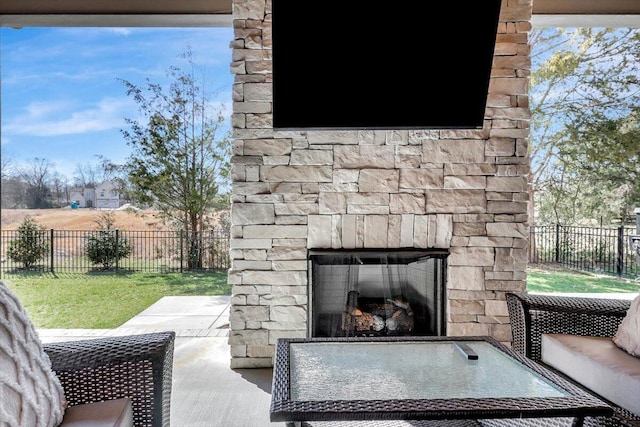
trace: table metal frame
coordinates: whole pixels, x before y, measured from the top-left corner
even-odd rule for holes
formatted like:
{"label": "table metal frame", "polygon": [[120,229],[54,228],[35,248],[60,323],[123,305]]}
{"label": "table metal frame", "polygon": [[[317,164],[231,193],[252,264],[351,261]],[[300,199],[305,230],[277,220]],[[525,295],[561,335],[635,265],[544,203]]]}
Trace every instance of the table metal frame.
{"label": "table metal frame", "polygon": [[[272,394],[270,410],[271,422],[284,421],[294,425],[304,421],[400,420],[446,420],[559,417],[573,417],[573,426],[582,426],[586,416],[610,416],[614,413],[612,407],[594,395],[529,359],[515,352],[493,338],[484,336],[460,337],[408,337],[386,336],[388,337],[281,339],[277,341],[272,386]],[[400,342],[466,342],[471,344],[475,341],[483,341],[488,343],[567,392],[569,397],[478,398],[424,399],[400,399],[374,400],[360,399],[356,396],[349,400],[330,400],[296,401],[290,399],[290,345],[304,343],[337,342],[347,344],[361,341],[387,342],[391,345]]]}

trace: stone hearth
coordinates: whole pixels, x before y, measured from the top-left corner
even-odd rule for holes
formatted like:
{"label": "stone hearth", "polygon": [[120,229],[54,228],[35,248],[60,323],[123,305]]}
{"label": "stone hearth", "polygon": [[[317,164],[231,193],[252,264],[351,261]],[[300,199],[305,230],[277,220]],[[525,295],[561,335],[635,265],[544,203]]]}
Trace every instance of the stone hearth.
{"label": "stone hearth", "polygon": [[[504,293],[526,289],[528,174],[527,141],[529,130],[528,79],[530,68],[527,40],[531,15],[531,1],[503,2],[483,130],[449,130],[275,131],[271,125],[270,1],[261,0],[233,1],[235,34],[232,69],[234,75],[232,229],[230,282],[233,286],[230,326],[231,368],[272,367],[276,339],[309,336],[309,251],[327,249],[420,249],[447,252],[446,335],[488,335],[509,343],[511,334]],[[450,33],[442,37],[455,37],[455,16]]]}

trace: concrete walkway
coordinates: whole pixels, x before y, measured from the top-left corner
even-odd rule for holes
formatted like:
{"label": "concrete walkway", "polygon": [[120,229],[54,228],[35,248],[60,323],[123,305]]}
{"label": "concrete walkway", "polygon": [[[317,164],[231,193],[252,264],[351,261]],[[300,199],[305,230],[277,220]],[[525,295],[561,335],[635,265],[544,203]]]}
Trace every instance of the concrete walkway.
{"label": "concrete walkway", "polygon": [[131,319],[115,329],[39,329],[39,335],[44,342],[65,341],[63,340],[90,338],[98,336],[115,336],[171,330],[175,331],[177,337],[228,337],[229,327],[229,318],[230,296],[168,296],[161,299]]}
{"label": "concrete walkway", "polygon": [[171,407],[171,427],[283,427],[285,423],[270,423],[269,415],[272,369],[230,369],[231,356],[228,343],[230,296],[180,296],[176,297],[165,297],[116,329],[40,329],[38,333],[44,343],[93,338],[100,336],[115,336],[171,330],[176,332],[173,372],[173,383]]}

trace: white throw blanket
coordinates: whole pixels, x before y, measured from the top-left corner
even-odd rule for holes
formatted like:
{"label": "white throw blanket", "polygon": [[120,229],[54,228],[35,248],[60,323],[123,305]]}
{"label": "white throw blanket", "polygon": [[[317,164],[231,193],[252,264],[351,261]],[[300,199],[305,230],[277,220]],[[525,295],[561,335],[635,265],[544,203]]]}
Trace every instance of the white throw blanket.
{"label": "white throw blanket", "polygon": [[54,427],[61,423],[66,406],[66,402],[61,384],[51,369],[51,362],[44,350],[35,328],[18,299],[4,283],[0,282],[0,426]]}

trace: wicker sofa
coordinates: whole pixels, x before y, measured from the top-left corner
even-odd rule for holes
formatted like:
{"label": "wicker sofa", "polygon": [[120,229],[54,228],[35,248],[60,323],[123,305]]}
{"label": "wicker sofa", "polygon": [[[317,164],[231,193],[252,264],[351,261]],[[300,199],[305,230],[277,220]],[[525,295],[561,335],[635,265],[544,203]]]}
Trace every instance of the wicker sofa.
{"label": "wicker sofa", "polygon": [[[172,372],[175,332],[163,332],[111,337],[43,344],[44,349],[51,361],[52,368],[62,385],[70,407],[104,401],[129,400],[133,411],[133,426],[138,427],[168,427],[170,422],[170,402],[172,383]],[[71,425],[93,425],[78,419],[78,415]],[[66,413],[63,427],[67,417]]]}
{"label": "wicker sofa", "polygon": [[[506,297],[512,330],[512,347],[515,351],[543,364],[542,357],[542,347],[543,335],[552,334],[563,334],[592,337],[614,337],[631,304],[630,300],[544,295],[521,293],[507,293]],[[614,407],[615,413],[614,417],[602,418],[588,418],[584,423],[588,426],[615,426],[636,427],[640,426],[640,416],[634,414],[618,405],[608,402]],[[594,393],[598,394],[597,390],[590,389]]]}

